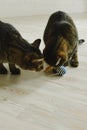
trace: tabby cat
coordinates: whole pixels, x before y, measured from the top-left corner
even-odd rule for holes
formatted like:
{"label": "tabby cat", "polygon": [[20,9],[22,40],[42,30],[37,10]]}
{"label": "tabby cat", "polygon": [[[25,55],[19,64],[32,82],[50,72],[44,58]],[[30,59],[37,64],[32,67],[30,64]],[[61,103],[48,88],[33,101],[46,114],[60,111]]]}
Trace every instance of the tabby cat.
{"label": "tabby cat", "polygon": [[20,69],[15,66],[17,65],[23,69],[27,70],[31,70],[40,71],[42,68],[43,70],[43,56],[39,48],[41,40],[39,39],[35,40],[32,44],[29,44],[24,38],[23,39],[21,35],[11,24],[5,23],[1,21],[0,22],[0,74],[7,74],[8,71],[7,70],[4,66],[4,65],[2,64],[7,62],[9,64],[9,68],[12,74],[20,74]]}
{"label": "tabby cat", "polygon": [[46,26],[44,33],[43,40],[44,38],[45,47],[43,51],[44,58],[46,62],[47,63],[51,66],[58,66],[65,65],[63,66],[69,65],[73,67],[78,67],[79,63],[78,61],[78,57],[77,50],[79,42],[80,42],[80,43],[84,41],[85,40],[78,40],[78,33],[75,25],[72,19],[67,13],[60,11],[53,13],[50,17]]}

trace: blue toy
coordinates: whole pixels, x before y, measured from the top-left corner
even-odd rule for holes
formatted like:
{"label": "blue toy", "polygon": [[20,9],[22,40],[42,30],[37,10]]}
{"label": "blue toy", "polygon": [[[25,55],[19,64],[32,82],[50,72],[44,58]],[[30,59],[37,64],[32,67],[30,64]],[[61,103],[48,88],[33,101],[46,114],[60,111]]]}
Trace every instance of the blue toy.
{"label": "blue toy", "polygon": [[64,66],[60,66],[58,67],[54,69],[53,68],[53,72],[55,75],[62,76],[66,73],[66,68]]}

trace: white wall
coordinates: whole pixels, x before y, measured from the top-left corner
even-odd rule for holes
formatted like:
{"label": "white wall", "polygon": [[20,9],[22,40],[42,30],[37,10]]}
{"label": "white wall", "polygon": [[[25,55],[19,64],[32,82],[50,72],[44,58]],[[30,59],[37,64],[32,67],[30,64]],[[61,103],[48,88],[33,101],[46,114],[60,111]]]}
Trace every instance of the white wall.
{"label": "white wall", "polygon": [[0,0],[0,17],[18,16],[27,15],[33,15],[42,14],[51,13],[55,11],[60,10],[66,11],[72,13],[77,12],[75,13],[82,12],[86,12],[87,10],[87,0]]}

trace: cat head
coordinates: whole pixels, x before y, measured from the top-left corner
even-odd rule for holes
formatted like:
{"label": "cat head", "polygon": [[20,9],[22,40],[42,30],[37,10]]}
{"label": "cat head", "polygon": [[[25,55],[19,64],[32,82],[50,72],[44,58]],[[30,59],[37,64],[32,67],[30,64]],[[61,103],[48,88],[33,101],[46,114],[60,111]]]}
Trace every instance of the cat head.
{"label": "cat head", "polygon": [[[12,62],[16,64],[23,69],[28,70],[30,70],[39,71],[43,69],[43,56],[39,48],[40,46],[41,40],[39,39],[35,40],[32,44],[30,44],[25,40],[21,38],[18,40],[18,38],[16,42],[13,40],[13,44],[11,41],[10,46],[9,52],[10,54],[9,58],[10,56],[10,62]],[[20,40],[21,39],[21,42]]]}
{"label": "cat head", "polygon": [[51,66],[59,66],[64,65],[67,61],[68,56],[67,45],[67,41],[63,38],[61,37],[60,39],[59,37],[57,38],[53,37],[50,39],[49,40],[45,47],[43,51],[43,54],[45,62]]}
{"label": "cat head", "polygon": [[23,56],[22,64],[21,65],[20,64],[21,68],[29,70],[39,71],[43,69],[43,56],[39,48],[41,40],[39,39],[35,40],[30,46],[30,51],[29,52],[25,52]]}

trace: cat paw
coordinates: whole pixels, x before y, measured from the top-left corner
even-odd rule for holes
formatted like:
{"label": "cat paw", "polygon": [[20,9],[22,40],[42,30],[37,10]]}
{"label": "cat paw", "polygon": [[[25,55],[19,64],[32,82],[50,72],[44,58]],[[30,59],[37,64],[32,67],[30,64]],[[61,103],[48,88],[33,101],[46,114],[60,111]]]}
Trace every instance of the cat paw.
{"label": "cat paw", "polygon": [[8,72],[6,68],[4,67],[2,68],[0,68],[0,74],[7,74]]}
{"label": "cat paw", "polygon": [[11,74],[14,75],[19,75],[21,72],[19,68],[14,68],[16,69],[11,70]]}
{"label": "cat paw", "polygon": [[70,65],[73,67],[78,67],[79,66],[79,62],[77,61],[70,61]]}

